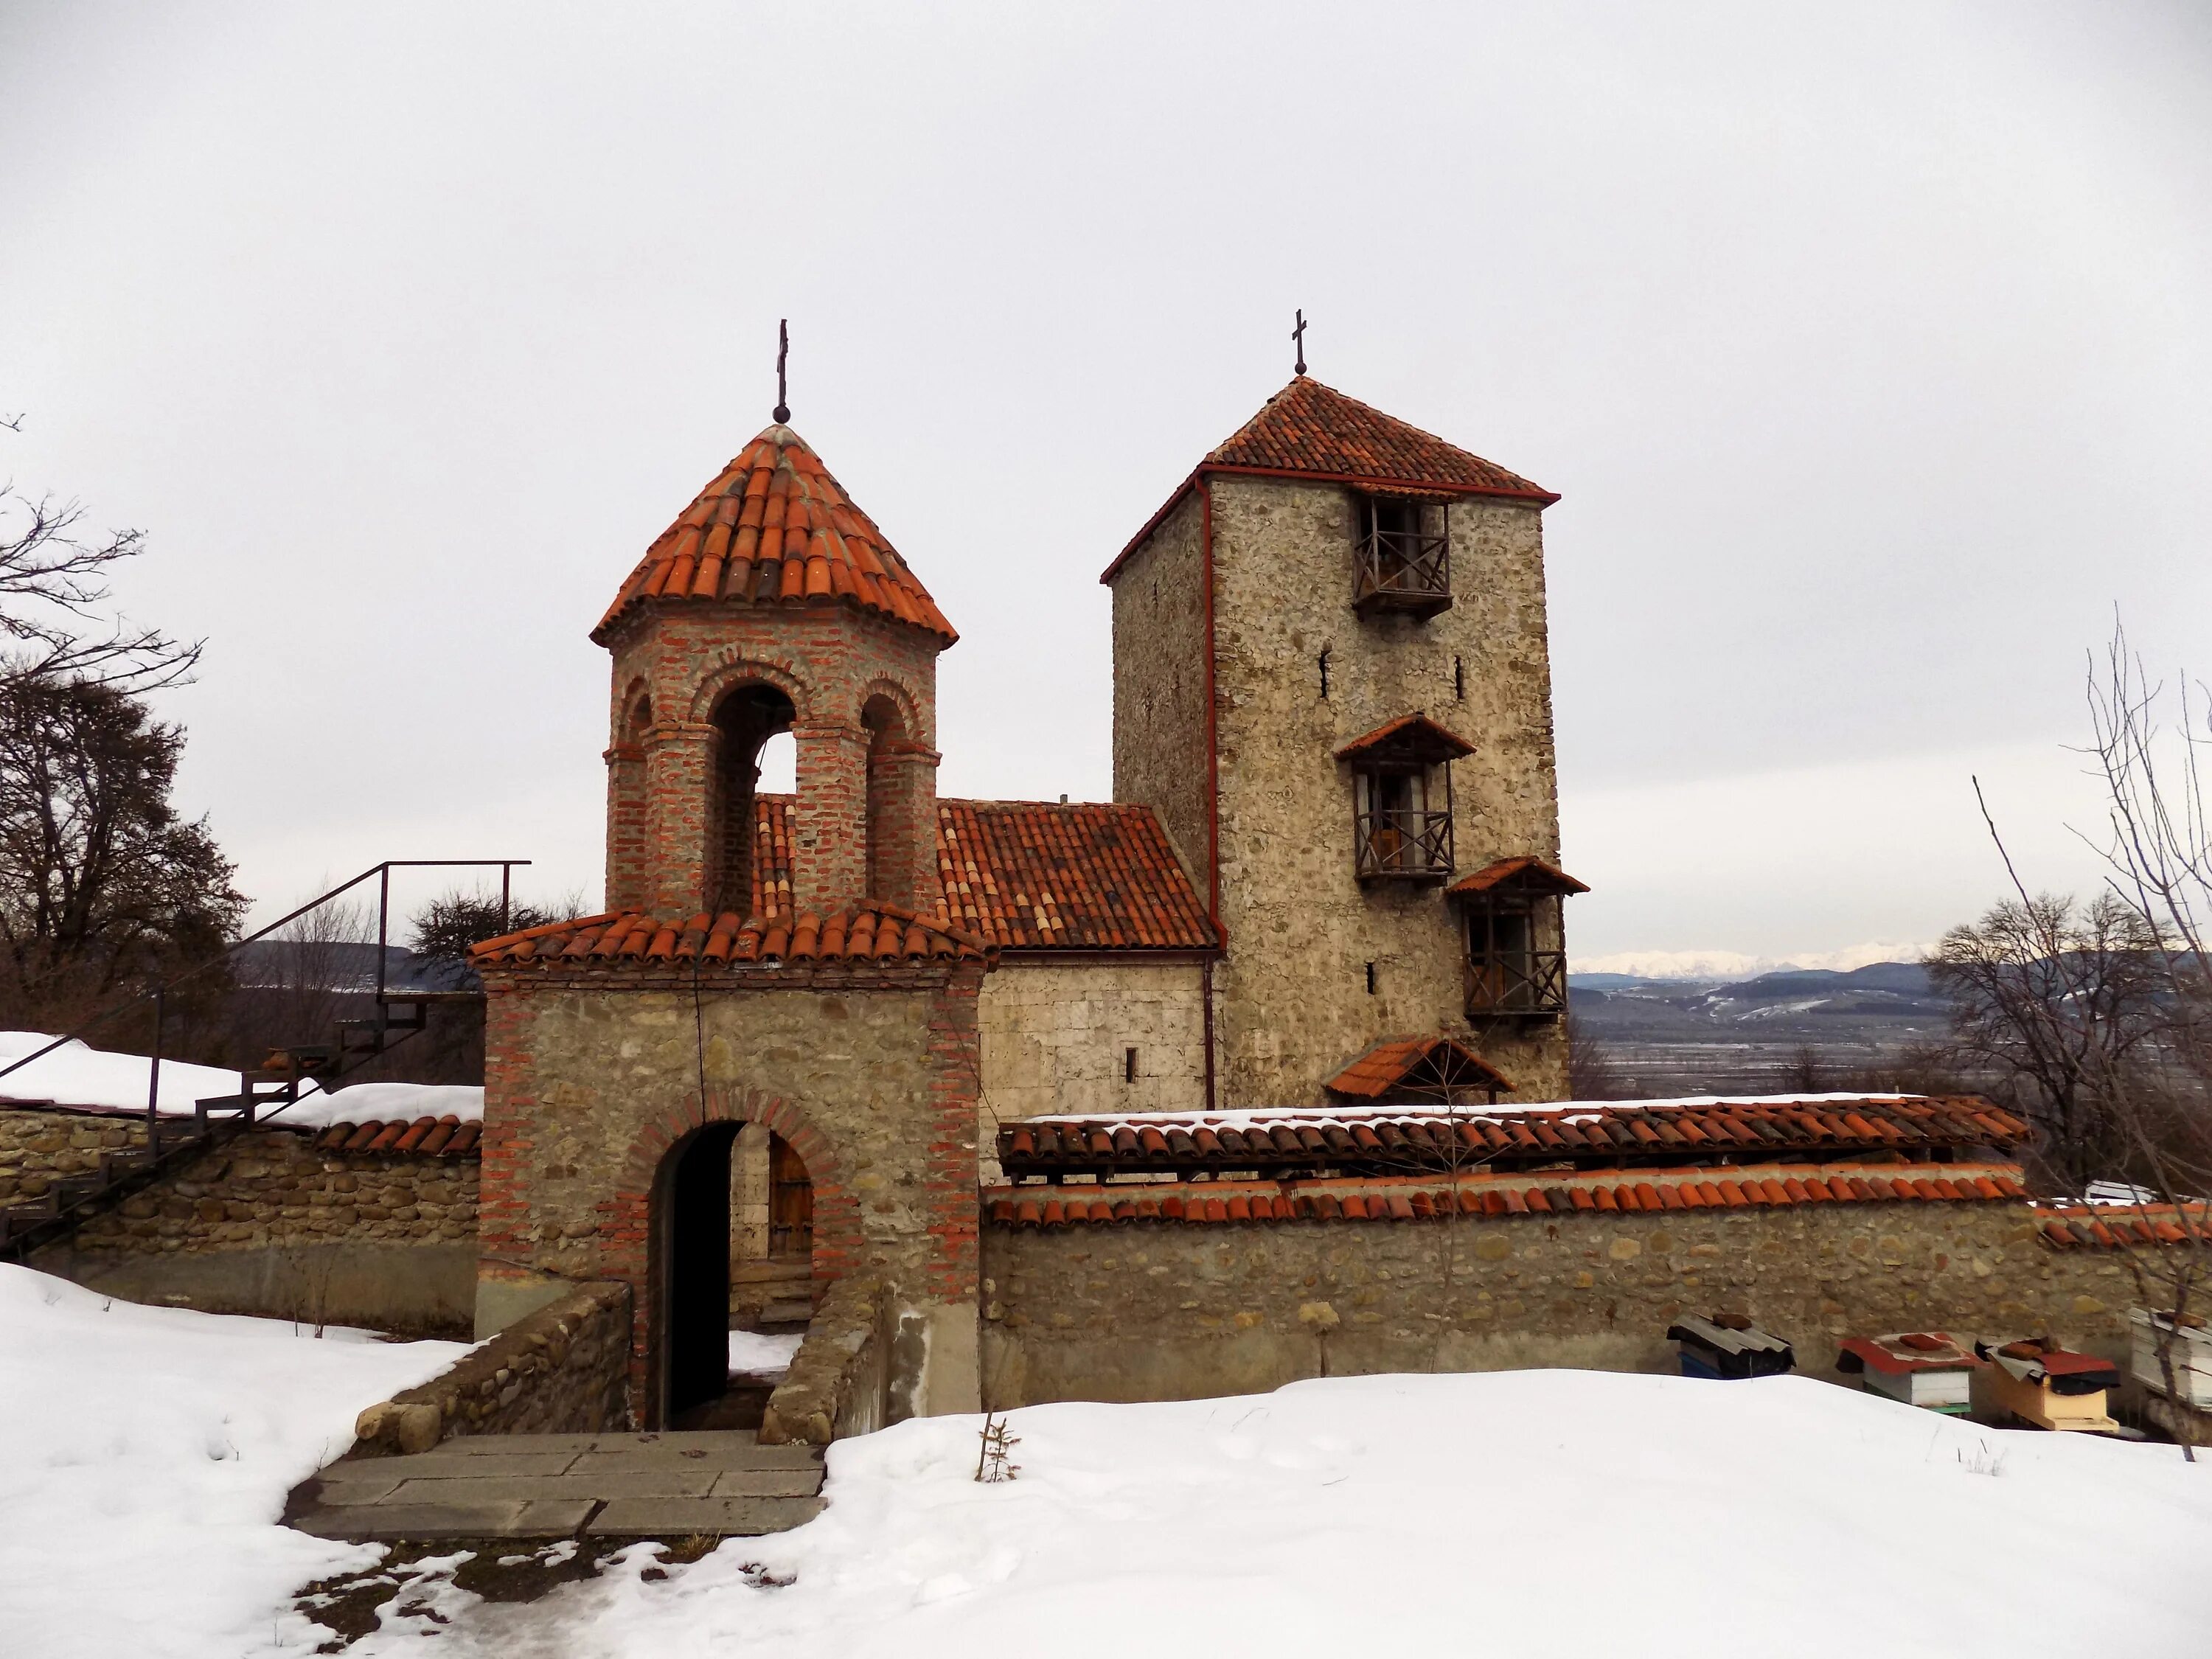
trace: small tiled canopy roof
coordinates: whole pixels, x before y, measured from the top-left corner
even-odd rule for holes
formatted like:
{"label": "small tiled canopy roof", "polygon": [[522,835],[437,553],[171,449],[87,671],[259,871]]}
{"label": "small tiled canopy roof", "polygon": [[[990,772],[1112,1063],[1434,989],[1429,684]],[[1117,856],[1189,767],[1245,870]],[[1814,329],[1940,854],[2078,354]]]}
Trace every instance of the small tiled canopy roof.
{"label": "small tiled canopy roof", "polygon": [[1881,1202],[2019,1201],[2027,1197],[2016,1166],[2000,1164],[1885,1166],[1849,1164],[1506,1175],[1479,1171],[1441,1182],[1436,1176],[1404,1175],[1315,1181],[1232,1180],[1197,1183],[1058,1187],[1005,1186],[985,1189],[984,1218],[994,1225],[1036,1228],[1121,1223],[1215,1224],[1304,1221],[1412,1221],[1455,1214],[1497,1218],[1595,1212],[1620,1213]]}
{"label": "small tiled canopy roof", "polygon": [[2027,1141],[2028,1126],[1978,1097],[1894,1097],[1712,1103],[1576,1104],[1550,1109],[1446,1110],[1433,1105],[1023,1120],[1002,1126],[998,1139],[999,1163],[1012,1176],[1158,1175],[1163,1178],[1218,1177],[1222,1172],[1486,1168],[1620,1167],[1629,1164],[1700,1164],[1870,1156],[1935,1160],[1979,1148],[2010,1149]]}
{"label": "small tiled canopy roof", "polygon": [[1498,860],[1458,880],[1445,890],[1448,895],[1465,896],[1510,890],[1565,896],[1589,892],[1589,887],[1550,863],[1538,858],[1523,855]]}
{"label": "small tiled canopy roof", "polygon": [[469,957],[475,966],[594,968],[690,962],[738,966],[787,961],[839,961],[883,963],[984,957],[992,948],[973,935],[899,907],[878,903],[826,917],[813,913],[745,918],[733,913],[664,920],[640,912],[612,913],[539,927],[485,941],[472,947]]}
{"label": "small tiled canopy roof", "polygon": [[1328,1081],[1324,1086],[1330,1094],[1353,1100],[1380,1101],[1393,1095],[1428,1094],[1465,1089],[1495,1092],[1513,1089],[1510,1081],[1474,1051],[1448,1035],[1389,1040],[1375,1046]]}
{"label": "small tiled canopy roof", "polygon": [[652,545],[592,635],[602,643],[618,618],[649,600],[736,600],[759,605],[846,605],[911,625],[951,645],[957,636],[931,597],[872,520],[858,508],[809,446],[786,425],[764,428]]}
{"label": "small tiled canopy roof", "polygon": [[1474,745],[1429,719],[1425,713],[1417,712],[1400,716],[1339,747],[1334,753],[1337,760],[1401,760],[1430,764],[1463,757],[1474,752]]}
{"label": "small tiled canopy roof", "polygon": [[[938,803],[938,861],[950,921],[991,945],[1017,950],[1208,950],[1216,943],[1206,911],[1150,809],[1140,805],[944,799]],[[791,906],[793,796],[757,796],[753,866],[753,914],[775,914]]]}
{"label": "small tiled canopy roof", "polygon": [[[328,1152],[389,1153],[451,1158],[477,1155],[482,1125],[449,1114],[440,1117],[421,1116],[412,1120],[335,1121],[318,1132],[311,1144],[314,1150]],[[281,1118],[271,1120],[272,1127],[284,1127]]]}

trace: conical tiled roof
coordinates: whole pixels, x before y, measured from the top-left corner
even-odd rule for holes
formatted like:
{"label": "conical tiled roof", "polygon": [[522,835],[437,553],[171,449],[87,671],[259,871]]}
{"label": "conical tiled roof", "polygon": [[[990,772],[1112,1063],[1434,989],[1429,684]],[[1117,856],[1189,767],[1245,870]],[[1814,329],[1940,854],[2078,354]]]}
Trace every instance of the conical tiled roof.
{"label": "conical tiled roof", "polygon": [[753,440],[652,545],[592,635],[597,641],[632,607],[653,599],[733,599],[759,605],[848,605],[908,623],[951,644],[958,636],[930,596],[871,520],[859,509],[810,447],[788,427],[775,423]]}
{"label": "conical tiled roof", "polygon": [[1269,400],[1260,412],[1206,457],[1206,468],[1313,472],[1344,478],[1551,501],[1558,497],[1532,482],[1302,374]]}

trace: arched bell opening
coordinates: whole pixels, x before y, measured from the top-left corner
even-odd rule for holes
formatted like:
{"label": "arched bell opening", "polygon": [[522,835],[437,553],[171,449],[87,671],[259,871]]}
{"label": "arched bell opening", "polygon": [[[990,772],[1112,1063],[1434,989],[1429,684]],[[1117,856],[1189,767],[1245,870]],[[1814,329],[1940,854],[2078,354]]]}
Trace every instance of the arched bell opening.
{"label": "arched bell opening", "polygon": [[770,738],[791,729],[797,713],[789,696],[775,686],[749,682],[732,688],[717,702],[711,720],[718,736],[708,822],[708,847],[707,908],[749,914],[754,910],[751,845],[761,750]]}
{"label": "arched bell opening", "polygon": [[893,746],[906,737],[902,713],[894,699],[880,693],[870,697],[861,708],[861,724],[868,737],[866,836],[866,880],[869,897],[905,899],[899,863],[908,827],[900,821],[905,804],[901,799],[901,780],[890,760]]}

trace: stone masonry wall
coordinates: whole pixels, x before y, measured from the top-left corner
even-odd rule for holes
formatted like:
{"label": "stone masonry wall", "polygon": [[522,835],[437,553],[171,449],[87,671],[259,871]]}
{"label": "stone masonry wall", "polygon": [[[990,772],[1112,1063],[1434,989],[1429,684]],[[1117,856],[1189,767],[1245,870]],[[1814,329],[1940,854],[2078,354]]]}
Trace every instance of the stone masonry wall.
{"label": "stone masonry wall", "polygon": [[[1056,1114],[1204,1109],[1202,969],[1197,963],[1064,966],[1024,961],[1003,963],[984,982],[980,1005],[983,1086],[979,1151],[984,1182],[996,1182],[995,1129],[1001,1121]],[[1137,1049],[1136,1078],[1127,1081],[1127,1049]]]}
{"label": "stone masonry wall", "polygon": [[1800,1370],[1828,1372],[1842,1335],[1929,1327],[1980,1335],[2050,1332],[2112,1358],[2124,1350],[2132,1280],[2118,1252],[2054,1252],[2039,1243],[2026,1206],[1973,1202],[1796,1206],[1784,1209],[1457,1219],[1440,1222],[1124,1223],[1042,1230],[990,1225],[984,1233],[984,1401],[994,1408],[1061,1399],[1129,1401],[1261,1392],[1310,1376],[1556,1366],[1655,1371],[1673,1367],[1666,1327],[1680,1313],[1737,1308],[1796,1344]]}
{"label": "stone masonry wall", "polygon": [[[1505,855],[1559,856],[1540,513],[1532,505],[1462,498],[1450,507],[1452,607],[1425,622],[1391,615],[1364,619],[1352,611],[1355,499],[1340,486],[1224,476],[1213,479],[1217,708],[1218,716],[1222,912],[1228,954],[1218,972],[1220,1103],[1238,1105],[1310,1103],[1326,1079],[1380,1038],[1443,1030],[1466,1034],[1461,920],[1440,886],[1356,881],[1352,775],[1333,751],[1389,720],[1419,709],[1476,746],[1451,767],[1456,870],[1464,874]],[[1565,1033],[1553,1023],[1473,1032],[1483,1053],[1516,1083],[1516,1103],[1559,1098],[1565,1093]],[[1328,696],[1322,696],[1318,656],[1329,651]],[[1376,963],[1376,994],[1364,990],[1369,962]]]}
{"label": "stone masonry wall", "polygon": [[354,1456],[424,1452],[444,1439],[469,1435],[530,1433],[592,1433],[622,1428],[629,1423],[626,1400],[630,1300],[627,1285],[596,1283],[578,1288],[465,1355],[441,1376],[362,1412],[356,1422]]}
{"label": "stone masonry wall", "polygon": [[[672,1150],[708,1120],[761,1121],[793,1145],[814,1187],[817,1284],[861,1271],[878,1276],[908,1308],[967,1310],[947,1316],[945,1343],[964,1346],[972,1405],[977,1224],[975,1166],[980,1048],[975,1008],[982,963],[804,967],[719,974],[703,984],[696,1009],[688,975],[669,982],[492,977],[478,1325],[491,1305],[526,1308],[533,1280],[618,1279],[635,1291],[632,1399],[644,1422],[656,1421],[659,1393],[655,1182]],[[955,1363],[953,1348],[939,1346],[928,1363]]]}
{"label": "stone masonry wall", "polygon": [[1152,805],[1202,900],[1208,893],[1210,844],[1207,789],[1202,501],[1194,489],[1172,511],[1118,574],[1113,586],[1114,799]]}
{"label": "stone masonry wall", "polygon": [[[70,1239],[39,1253],[34,1266],[128,1299],[404,1330],[445,1330],[466,1323],[474,1277],[477,1172],[476,1158],[317,1152],[311,1133],[259,1128],[191,1159],[113,1209],[90,1217]],[[144,1144],[143,1120],[13,1107],[0,1109],[0,1203],[40,1195],[52,1176],[93,1169],[99,1152]]]}

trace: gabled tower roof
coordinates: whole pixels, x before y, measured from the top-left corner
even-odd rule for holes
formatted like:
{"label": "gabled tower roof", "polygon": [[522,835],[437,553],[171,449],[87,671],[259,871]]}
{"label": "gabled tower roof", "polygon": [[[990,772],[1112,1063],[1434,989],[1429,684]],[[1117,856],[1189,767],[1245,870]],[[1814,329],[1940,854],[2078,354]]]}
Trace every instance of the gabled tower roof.
{"label": "gabled tower roof", "polygon": [[1550,503],[1558,496],[1516,474],[1302,374],[1269,400],[1257,414],[1206,458],[1206,469],[1316,473],[1346,480],[1534,499]]}
{"label": "gabled tower roof", "polygon": [[1437,498],[1463,495],[1500,497],[1549,506],[1559,495],[1494,464],[1302,374],[1276,394],[1230,438],[1212,450],[1103,573],[1101,582],[1110,582],[1126,561],[1202,477],[1222,474],[1306,477],[1383,494]]}
{"label": "gabled tower roof", "polygon": [[633,609],[651,600],[734,600],[757,605],[847,605],[904,623],[951,645],[958,635],[901,557],[797,433],[780,423],[769,426],[740,453],[651,546],[591,635],[602,644],[613,624]]}

